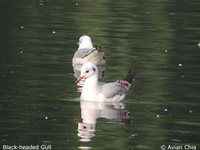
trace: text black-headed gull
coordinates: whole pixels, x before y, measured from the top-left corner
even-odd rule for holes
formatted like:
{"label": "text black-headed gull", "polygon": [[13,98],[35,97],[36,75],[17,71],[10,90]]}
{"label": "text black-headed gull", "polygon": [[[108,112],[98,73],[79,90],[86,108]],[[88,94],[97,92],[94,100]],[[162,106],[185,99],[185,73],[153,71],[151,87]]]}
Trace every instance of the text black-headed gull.
{"label": "text black-headed gull", "polygon": [[84,35],[79,38],[79,42],[76,44],[80,46],[79,47],[77,51],[75,53],[72,61],[73,65],[82,65],[86,62],[90,61],[97,65],[105,65],[106,61],[104,53],[101,48],[102,47],[93,47],[92,41],[90,37],[86,35]]}
{"label": "text black-headed gull", "polygon": [[122,101],[125,97],[127,92],[131,85],[131,83],[135,80],[133,79],[135,72],[132,70],[130,70],[127,75],[125,79],[121,80],[117,80],[116,82],[104,83],[99,83],[98,80],[98,69],[96,65],[91,62],[88,62],[84,64],[81,69],[81,76],[77,79],[76,83],[77,83],[83,79],[85,79],[85,82],[84,82],[82,91],[80,99],[83,100],[93,101],[108,102],[113,102]]}

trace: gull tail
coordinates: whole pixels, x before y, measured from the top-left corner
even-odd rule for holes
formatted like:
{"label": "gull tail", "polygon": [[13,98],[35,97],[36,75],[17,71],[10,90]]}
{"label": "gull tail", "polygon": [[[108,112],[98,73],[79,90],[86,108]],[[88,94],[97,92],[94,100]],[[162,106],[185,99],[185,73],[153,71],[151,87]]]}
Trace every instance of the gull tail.
{"label": "gull tail", "polygon": [[95,46],[95,49],[99,51],[102,51],[103,53],[103,46]]}
{"label": "gull tail", "polygon": [[130,85],[133,81],[134,83],[134,78],[133,80],[135,73],[135,71],[133,70],[129,70],[129,71],[126,76],[123,80],[128,82]]}

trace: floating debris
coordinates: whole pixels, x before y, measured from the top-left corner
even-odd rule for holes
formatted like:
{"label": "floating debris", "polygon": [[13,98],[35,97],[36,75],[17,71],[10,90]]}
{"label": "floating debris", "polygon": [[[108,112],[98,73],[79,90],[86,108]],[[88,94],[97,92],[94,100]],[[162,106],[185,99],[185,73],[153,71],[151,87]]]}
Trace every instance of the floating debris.
{"label": "floating debris", "polygon": [[179,139],[171,139],[171,141],[178,142],[182,141]]}
{"label": "floating debris", "polygon": [[79,149],[83,149],[84,150],[84,149],[89,150],[87,149],[92,149],[92,147],[86,146],[79,146]]}
{"label": "floating debris", "polygon": [[175,15],[177,14],[172,12],[170,13],[168,14],[170,15]]}
{"label": "floating debris", "polygon": [[193,111],[191,110],[188,112],[193,113]]}
{"label": "floating debris", "polygon": [[131,138],[137,136],[137,134],[132,134],[128,137]]}
{"label": "floating debris", "polygon": [[57,33],[55,32],[57,31],[52,31],[53,34]]}
{"label": "floating debris", "polygon": [[78,6],[78,3],[74,4],[77,6]]}
{"label": "floating debris", "polygon": [[21,26],[21,29],[25,28],[23,27],[25,26]]}
{"label": "floating debris", "polygon": [[48,118],[46,115],[45,119],[47,120]]}
{"label": "floating debris", "polygon": [[179,64],[179,67],[182,67],[182,64]]}
{"label": "floating debris", "polygon": [[159,116],[161,115],[156,115],[157,118],[161,117]]}
{"label": "floating debris", "polygon": [[164,109],[164,111],[168,111],[168,109]]}
{"label": "floating debris", "polygon": [[199,48],[200,47],[200,43],[198,43]]}
{"label": "floating debris", "polygon": [[169,52],[167,51],[169,50],[165,50],[165,53]]}

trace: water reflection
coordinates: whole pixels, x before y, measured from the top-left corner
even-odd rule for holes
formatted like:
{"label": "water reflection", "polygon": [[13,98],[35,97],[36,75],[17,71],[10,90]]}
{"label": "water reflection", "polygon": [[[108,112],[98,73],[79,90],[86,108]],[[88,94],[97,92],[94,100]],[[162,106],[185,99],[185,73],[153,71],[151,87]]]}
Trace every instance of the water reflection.
{"label": "water reflection", "polygon": [[129,111],[125,109],[125,103],[123,102],[105,103],[99,102],[81,101],[80,102],[81,114],[82,122],[78,122],[77,120],[78,126],[78,136],[80,137],[80,141],[85,142],[89,142],[95,135],[97,119],[99,118],[112,119],[120,119],[116,122],[119,123],[126,124],[130,124],[131,119],[130,118],[130,113]]}

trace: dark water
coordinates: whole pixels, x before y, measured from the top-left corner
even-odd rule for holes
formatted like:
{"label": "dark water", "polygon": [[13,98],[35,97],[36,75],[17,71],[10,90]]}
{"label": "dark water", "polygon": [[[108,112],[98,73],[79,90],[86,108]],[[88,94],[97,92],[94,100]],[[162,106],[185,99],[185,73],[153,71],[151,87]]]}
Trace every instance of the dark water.
{"label": "dark water", "polygon": [[[153,0],[149,1],[141,0],[125,1],[121,0],[99,1],[61,0],[57,1],[47,0],[20,0],[9,1],[0,1],[0,56],[1,73],[0,78],[1,92],[0,96],[1,124],[0,142],[4,150],[6,145],[11,146],[39,146],[39,149],[45,149],[44,145],[53,150],[64,149],[112,149],[127,150],[140,149],[159,150],[162,144],[162,149],[168,149],[172,146],[177,149],[200,149],[200,143],[200,58],[200,49],[198,45],[200,41],[200,0],[180,1],[165,0],[161,2]],[[80,93],[76,91],[77,87],[74,83],[76,79],[73,75],[72,60],[73,55],[77,48],[76,44],[79,38],[83,34],[91,35],[94,45],[103,45],[107,60],[105,76],[102,81],[111,81],[123,78],[130,68],[136,70],[135,82],[128,93],[124,103],[120,104],[82,104],[79,100]],[[79,123],[88,118],[93,118],[92,131],[82,130],[84,135],[80,136],[78,127],[87,128]]]}

